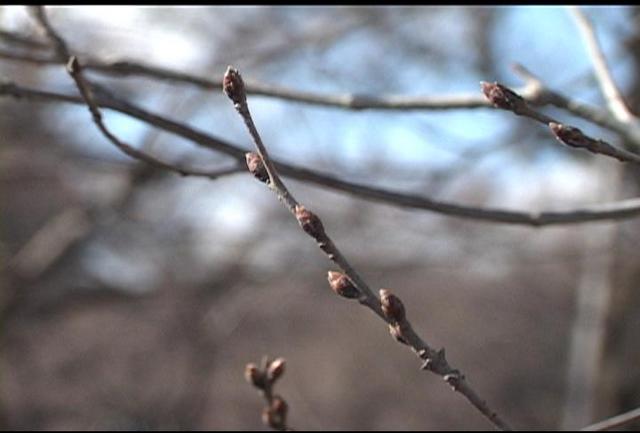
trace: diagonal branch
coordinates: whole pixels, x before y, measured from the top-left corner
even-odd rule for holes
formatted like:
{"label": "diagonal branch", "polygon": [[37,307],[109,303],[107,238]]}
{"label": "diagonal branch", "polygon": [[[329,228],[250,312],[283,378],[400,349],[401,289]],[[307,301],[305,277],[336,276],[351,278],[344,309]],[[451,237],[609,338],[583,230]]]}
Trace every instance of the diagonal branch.
{"label": "diagonal branch", "polygon": [[621,149],[616,148],[603,140],[597,139],[590,137],[577,128],[563,124],[550,117],[531,108],[525,99],[514,91],[507,87],[497,82],[491,83],[485,82],[481,82],[482,90],[487,98],[495,107],[510,111],[517,115],[527,117],[548,126],[558,141],[570,147],[584,149],[596,154],[600,154],[614,158],[622,162],[629,162],[640,164],[640,155]]}
{"label": "diagonal branch", "polygon": [[595,74],[603,95],[612,114],[622,122],[629,123],[636,120],[635,116],[631,113],[624,100],[613,78],[599,43],[592,24],[586,16],[578,6],[569,6],[569,10],[577,24],[582,36],[593,65]]}
{"label": "diagonal branch", "polygon": [[[503,430],[511,430],[507,423],[494,411],[486,403],[470,386],[461,372],[451,367],[446,360],[444,350],[435,350],[422,340],[413,329],[406,317],[403,306],[399,298],[384,289],[380,291],[380,299],[376,296],[364,280],[346,259],[326,232],[320,218],[300,204],[295,199],[284,185],[262,141],[251,117],[246,98],[246,92],[242,78],[236,69],[228,67],[223,80],[223,90],[233,102],[236,109],[244,121],[255,143],[258,152],[256,156],[249,154],[246,159],[255,161],[258,156],[263,167],[257,163],[248,165],[253,174],[263,179],[271,189],[292,213],[305,233],[314,238],[320,249],[340,268],[345,279],[353,284],[347,297],[357,299],[359,303],[367,307],[382,319],[391,327],[392,333],[399,341],[410,346],[423,363],[423,369],[428,370],[442,377],[453,389],[462,395],[497,428]],[[267,175],[265,177],[262,168]]]}
{"label": "diagonal branch", "polygon": [[588,426],[581,429],[581,431],[604,431],[623,427],[628,426],[633,423],[640,421],[640,407],[630,411],[610,418],[596,423]]}

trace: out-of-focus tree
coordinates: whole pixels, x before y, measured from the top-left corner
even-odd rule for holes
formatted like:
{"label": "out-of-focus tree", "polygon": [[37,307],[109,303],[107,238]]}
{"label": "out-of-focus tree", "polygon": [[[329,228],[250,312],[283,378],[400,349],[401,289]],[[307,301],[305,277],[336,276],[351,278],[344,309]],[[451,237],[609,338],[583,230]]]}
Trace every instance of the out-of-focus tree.
{"label": "out-of-focus tree", "polygon": [[[66,50],[38,23],[37,11],[15,6],[0,7],[0,175],[3,191],[0,250],[3,261],[0,300],[0,422],[3,428],[247,429],[260,426],[260,402],[242,380],[244,364],[266,353],[287,358],[287,373],[276,386],[289,403],[290,426],[317,429],[461,429],[485,426],[479,414],[435,378],[420,371],[412,358],[396,347],[378,318],[336,298],[326,286],[327,262],[270,193],[238,164],[254,146],[220,86],[227,64],[238,66],[247,81],[250,106],[260,134],[292,191],[321,216],[328,233],[366,280],[377,287],[391,287],[403,300],[415,330],[437,348],[446,346],[448,361],[461,369],[490,407],[518,428],[578,427],[640,406],[640,380],[633,365],[639,357],[635,249],[638,204],[628,199],[638,196],[638,165],[563,145],[529,112],[520,117],[492,106],[477,85],[481,81],[506,83],[525,98],[531,110],[583,129],[581,146],[610,143],[632,161],[639,145],[637,131],[639,36],[637,8],[587,8],[616,84],[631,108],[631,120],[621,120],[602,97],[580,32],[564,8],[414,7],[137,7],[45,8],[48,21],[66,43]],[[65,68],[65,54],[77,55],[110,131],[134,149],[127,156],[99,131]],[[210,175],[211,179],[170,173],[184,169]]]}

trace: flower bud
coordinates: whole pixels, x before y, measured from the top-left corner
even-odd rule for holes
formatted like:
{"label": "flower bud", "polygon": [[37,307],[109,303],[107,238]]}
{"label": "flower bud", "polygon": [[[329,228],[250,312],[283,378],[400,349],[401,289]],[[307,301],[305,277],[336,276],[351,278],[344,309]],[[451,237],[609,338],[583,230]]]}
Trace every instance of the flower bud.
{"label": "flower bud", "polygon": [[303,230],[308,234],[313,237],[317,240],[325,236],[324,228],[322,223],[319,217],[313,213],[307,210],[304,206],[300,205],[296,205],[295,210],[295,216]]}
{"label": "flower bud", "polygon": [[593,140],[586,136],[581,130],[577,128],[556,123],[550,121],[549,125],[548,125],[555,137],[561,142],[569,146],[574,147],[588,147],[589,140]]}
{"label": "flower bud", "polygon": [[405,319],[405,309],[403,304],[401,300],[387,289],[381,289],[379,292],[381,300],[381,307],[384,314],[387,319],[392,322],[395,323],[403,322]]}
{"label": "flower bud", "polygon": [[481,87],[483,92],[487,98],[495,107],[511,111],[517,114],[521,114],[526,107],[526,102],[522,97],[507,87],[496,82],[492,83],[485,82],[481,82]]}
{"label": "flower bud", "polygon": [[330,271],[328,273],[328,278],[329,284],[332,290],[337,294],[343,297],[351,299],[358,298],[360,294],[358,289],[354,286],[350,279],[344,274],[340,272]]}
{"label": "flower bud", "polygon": [[228,66],[223,78],[223,92],[237,105],[242,105],[246,104],[246,97],[245,86],[241,76],[237,69],[233,68],[232,66]]}
{"label": "flower bud", "polygon": [[288,408],[287,403],[279,396],[274,396],[269,406],[264,408],[262,415],[263,423],[269,426],[274,429],[278,430],[282,430],[286,428],[286,419]]}
{"label": "flower bud", "polygon": [[247,382],[256,387],[261,389],[264,388],[264,378],[263,371],[262,373],[255,363],[250,363],[246,365],[245,372],[245,378]]}
{"label": "flower bud", "polygon": [[266,169],[261,157],[257,153],[253,152],[247,152],[245,155],[246,162],[248,169],[253,176],[265,183],[269,183],[269,176]]}
{"label": "flower bud", "polygon": [[277,358],[276,360],[272,361],[269,365],[267,369],[267,379],[271,384],[281,377],[284,372],[286,362],[284,358]]}

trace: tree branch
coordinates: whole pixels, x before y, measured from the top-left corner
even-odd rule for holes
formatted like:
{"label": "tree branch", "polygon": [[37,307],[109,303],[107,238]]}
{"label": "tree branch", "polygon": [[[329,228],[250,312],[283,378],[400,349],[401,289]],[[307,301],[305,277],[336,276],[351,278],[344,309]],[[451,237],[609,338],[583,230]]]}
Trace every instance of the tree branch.
{"label": "tree branch", "polygon": [[592,138],[583,133],[580,129],[563,124],[550,117],[531,108],[524,98],[509,88],[497,82],[492,83],[482,82],[481,86],[484,93],[487,98],[495,107],[510,111],[517,115],[527,117],[540,123],[547,125],[558,141],[570,147],[584,149],[596,154],[600,154],[614,158],[622,162],[631,162],[636,164],[640,164],[640,155],[635,154],[625,150],[617,148],[602,140]]}
{"label": "tree branch", "polygon": [[[511,224],[535,227],[626,219],[640,216],[640,198],[631,199],[562,211],[515,211],[496,208],[478,207],[438,200],[427,196],[398,192],[382,188],[368,186],[340,179],[330,175],[274,160],[274,164],[279,173],[287,177],[339,191],[364,199],[384,203],[395,206],[430,211],[448,216],[493,223]],[[101,94],[96,96],[96,104],[101,107],[111,109],[125,114],[191,141],[201,146],[230,156],[240,162],[244,162],[246,151],[238,146],[216,137],[211,136],[186,125],[157,114],[149,112],[135,105],[110,96]],[[0,96],[6,96],[33,101],[86,104],[81,97],[20,86],[13,82],[0,82]],[[181,168],[184,172],[189,170]]]}
{"label": "tree branch", "polygon": [[[403,306],[399,298],[384,289],[380,291],[380,299],[376,296],[364,280],[350,264],[327,234],[319,217],[297,202],[281,180],[253,122],[246,99],[245,87],[242,78],[236,69],[228,67],[223,80],[223,90],[232,101],[237,111],[243,119],[255,143],[261,161],[268,176],[265,182],[292,213],[305,233],[314,238],[320,249],[341,269],[343,278],[353,284],[349,298],[357,298],[359,303],[367,307],[391,326],[392,333],[399,341],[410,346],[423,362],[423,369],[428,370],[442,377],[452,388],[463,396],[496,427],[502,430],[511,430],[507,423],[482,400],[466,381],[465,376],[449,365],[445,358],[444,349],[437,351],[432,348],[417,335],[406,318]],[[261,171],[259,165],[249,165],[255,175]]]}
{"label": "tree branch", "polygon": [[[323,94],[301,91],[248,79],[245,83],[247,93],[257,95],[308,104],[355,110],[433,110],[482,108],[489,107],[490,103],[477,94],[430,95],[416,96],[394,95],[368,95],[347,93],[343,94]],[[578,102],[544,86],[540,80],[520,65],[515,65],[515,72],[526,80],[526,85],[515,91],[533,104],[551,104],[568,111],[578,116],[619,133],[627,139],[640,145],[640,128],[632,127],[626,122],[622,122],[604,110]],[[138,76],[190,85],[206,90],[218,89],[221,81],[133,61],[122,60],[107,62],[83,56],[84,60],[80,65],[85,69],[108,75],[123,76]],[[0,57],[10,60],[27,62],[43,66],[61,63],[57,57],[29,54],[0,50]],[[15,36],[27,43],[42,44],[38,41],[32,41],[22,36]]]}
{"label": "tree branch", "polygon": [[635,116],[631,113],[624,100],[613,78],[599,43],[593,27],[589,20],[579,7],[575,6],[569,6],[569,9],[581,33],[593,65],[595,74],[603,95],[612,114],[622,122],[629,123],[636,120]]}
{"label": "tree branch", "polygon": [[604,431],[622,427],[627,426],[635,422],[640,421],[640,407],[630,411],[610,418],[596,423],[588,426],[581,429],[581,431]]}

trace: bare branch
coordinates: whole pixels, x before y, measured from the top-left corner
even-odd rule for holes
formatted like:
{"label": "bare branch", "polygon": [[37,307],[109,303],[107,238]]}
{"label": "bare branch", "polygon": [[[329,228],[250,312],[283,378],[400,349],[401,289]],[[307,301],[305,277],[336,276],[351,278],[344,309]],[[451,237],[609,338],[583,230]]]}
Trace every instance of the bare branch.
{"label": "bare branch", "polygon": [[61,62],[67,62],[70,57],[70,52],[65,41],[51,25],[45,12],[44,7],[39,5],[40,6],[30,6],[29,9],[45,32],[48,38],[53,42],[56,53]]}
{"label": "bare branch", "polygon": [[119,149],[124,153],[131,157],[145,162],[155,167],[164,169],[175,172],[183,176],[196,176],[214,179],[224,175],[240,172],[239,165],[218,171],[208,171],[193,169],[182,168],[160,160],[118,139],[106,126],[103,121],[102,116],[96,103],[90,88],[83,76],[78,62],[76,58],[72,55],[67,66],[69,73],[75,81],[78,88],[91,113],[94,122],[102,133],[106,137]]}
{"label": "bare branch", "polygon": [[[327,234],[319,217],[298,203],[282,182],[253,122],[246,99],[244,84],[241,76],[236,69],[229,67],[223,81],[223,90],[233,102],[236,109],[244,121],[254,141],[260,157],[269,176],[268,185],[293,214],[304,231],[315,240],[320,249],[340,268],[345,277],[351,282],[358,293],[358,302],[367,307],[398,332],[394,335],[405,344],[409,345],[423,362],[423,369],[428,370],[442,377],[453,389],[461,394],[496,427],[502,430],[511,430],[507,423],[481,399],[466,381],[465,376],[457,370],[450,367],[445,358],[444,350],[436,351],[423,341],[415,332],[406,318],[404,307],[399,299],[386,290],[380,290],[380,299],[376,296],[364,280],[350,264]],[[336,293],[340,291],[332,287]]]}
{"label": "bare branch", "polygon": [[613,417],[596,423],[586,427],[582,428],[581,431],[604,431],[622,427],[627,426],[635,422],[640,421],[640,407],[630,411]]}
{"label": "bare branch", "polygon": [[635,154],[622,149],[619,149],[604,141],[599,139],[594,139],[583,133],[580,129],[562,124],[554,119],[531,108],[524,98],[509,88],[497,82],[492,83],[482,82],[481,84],[482,90],[488,99],[495,107],[510,111],[517,115],[527,117],[541,123],[545,124],[549,127],[556,138],[562,143],[571,147],[584,149],[596,154],[600,154],[614,158],[622,162],[629,162],[640,164],[640,155]]}
{"label": "bare branch", "polygon": [[276,382],[284,373],[285,366],[286,362],[284,358],[279,358],[272,360],[265,356],[260,367],[253,363],[247,364],[245,368],[245,378],[247,382],[259,390],[265,400],[266,405],[262,413],[262,420],[264,424],[275,430],[284,431],[294,431],[287,424],[287,420],[288,404],[281,396],[274,394],[273,388]]}
{"label": "bare branch", "polygon": [[[438,95],[409,96],[403,95],[373,95],[346,93],[342,94],[322,94],[297,90],[248,79],[245,83],[247,93],[257,95],[310,104],[357,110],[372,109],[397,110],[463,109],[476,108],[485,108],[491,106],[486,100],[476,93],[469,93]],[[124,76],[134,75],[192,85],[207,90],[218,89],[223,79],[210,79],[195,75],[137,62],[125,60],[106,62],[96,59],[87,58],[81,65],[84,69],[111,75]],[[0,57],[11,60],[28,62],[43,65],[60,63],[61,56],[56,57],[18,53],[0,50]],[[517,90],[522,94],[528,96],[534,91],[525,86]],[[66,52],[63,48],[59,48],[57,53]]]}
{"label": "bare branch", "polygon": [[601,48],[598,41],[592,24],[579,7],[575,6],[569,6],[569,9],[581,33],[594,68],[595,73],[603,95],[612,114],[618,118],[622,122],[629,123],[636,120],[635,116],[631,113],[624,100],[613,78]]}
{"label": "bare branch", "polygon": [[38,50],[46,50],[52,48],[49,44],[19,33],[3,30],[0,29],[0,38],[12,44],[22,46],[26,48]]}
{"label": "bare branch", "polygon": [[579,102],[547,87],[540,78],[535,75],[520,64],[513,64],[513,71],[525,80],[530,88],[534,89],[532,98],[525,98],[532,103],[538,105],[550,104],[567,111],[586,120],[616,132],[629,141],[640,144],[640,128],[636,125],[621,121],[607,110]]}
{"label": "bare branch", "polygon": [[[558,211],[515,211],[496,208],[478,207],[438,200],[427,196],[398,192],[386,189],[363,185],[338,178],[312,170],[274,160],[274,164],[279,173],[285,176],[349,194],[361,198],[396,206],[430,211],[449,216],[494,223],[500,223],[539,227],[554,225],[616,220],[636,217],[640,215],[640,198],[582,207],[577,209]],[[123,113],[184,138],[204,147],[230,156],[241,162],[245,161],[246,151],[235,145],[158,114],[149,112],[135,105],[107,95],[99,95],[95,102],[99,106]],[[34,101],[86,104],[81,97],[20,86],[10,82],[0,82],[0,96],[5,96]],[[187,173],[187,169],[179,168]]]}

